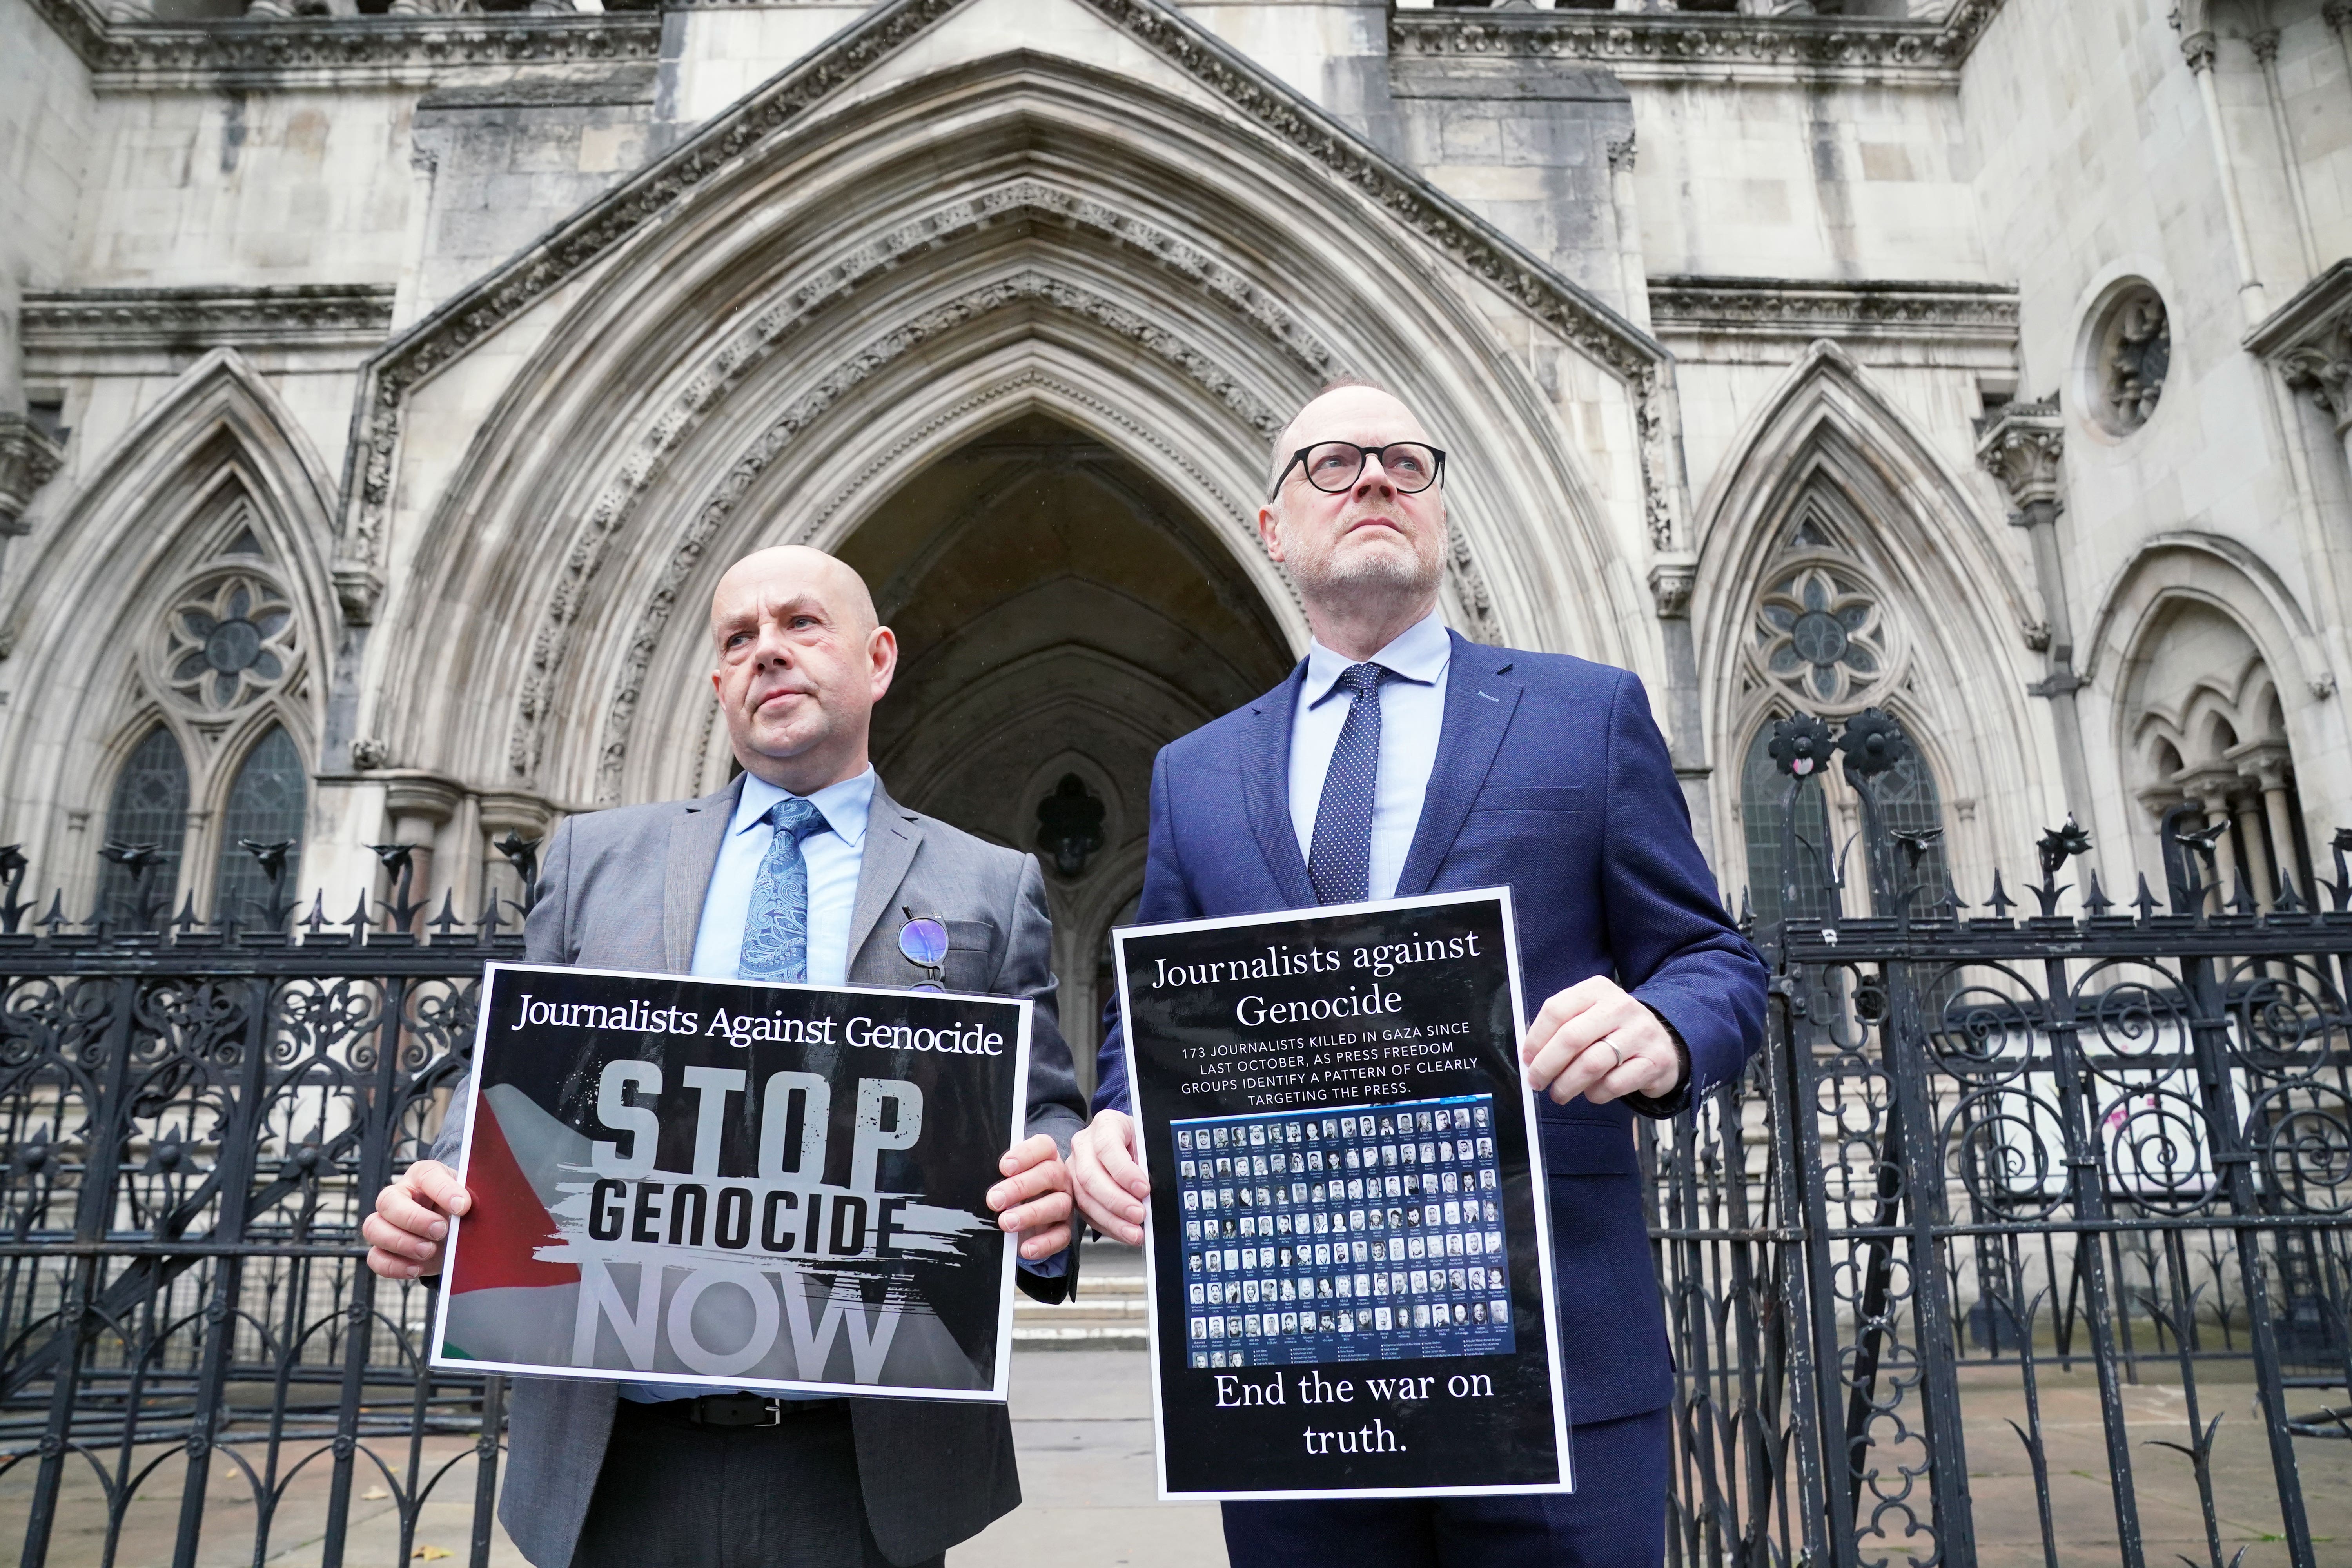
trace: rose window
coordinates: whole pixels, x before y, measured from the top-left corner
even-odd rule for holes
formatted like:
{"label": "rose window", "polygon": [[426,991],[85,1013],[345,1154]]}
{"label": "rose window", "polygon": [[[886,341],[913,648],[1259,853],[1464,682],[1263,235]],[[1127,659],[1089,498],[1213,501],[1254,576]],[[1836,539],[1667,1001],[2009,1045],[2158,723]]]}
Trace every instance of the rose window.
{"label": "rose window", "polygon": [[1872,595],[1823,565],[1801,568],[1775,583],[1760,598],[1756,630],[1758,653],[1769,673],[1805,701],[1827,705],[1844,704],[1886,672],[1888,662],[1878,606]]}
{"label": "rose window", "polygon": [[222,712],[246,704],[283,680],[293,661],[293,612],[283,595],[260,578],[241,574],[199,584],[170,614],[164,663],[166,683],[179,696],[200,709]]}

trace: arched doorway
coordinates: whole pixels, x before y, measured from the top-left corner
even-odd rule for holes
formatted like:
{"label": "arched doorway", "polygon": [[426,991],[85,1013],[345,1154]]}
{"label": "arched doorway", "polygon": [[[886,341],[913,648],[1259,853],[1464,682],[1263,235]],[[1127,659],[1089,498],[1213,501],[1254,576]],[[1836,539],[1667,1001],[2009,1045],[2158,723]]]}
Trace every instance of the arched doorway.
{"label": "arched doorway", "polygon": [[836,549],[873,585],[879,612],[901,637],[901,673],[877,718],[875,760],[890,790],[906,804],[996,842],[1040,854],[1055,918],[1064,1029],[1089,1084],[1107,931],[1131,910],[1143,876],[1151,761],[1160,746],[1276,684],[1295,657],[1280,624],[1230,550],[1187,518],[1182,505],[1145,467],[1068,426],[1034,413],[985,433],[908,476]]}

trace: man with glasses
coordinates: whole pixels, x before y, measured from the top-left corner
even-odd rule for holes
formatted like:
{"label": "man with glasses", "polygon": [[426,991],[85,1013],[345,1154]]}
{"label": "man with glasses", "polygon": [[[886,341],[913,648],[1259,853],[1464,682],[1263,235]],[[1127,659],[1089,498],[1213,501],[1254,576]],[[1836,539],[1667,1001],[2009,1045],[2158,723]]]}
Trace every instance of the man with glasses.
{"label": "man with glasses", "polygon": [[[1567,657],[1473,645],[1445,629],[1436,609],[1446,549],[1445,456],[1399,399],[1349,382],[1310,401],[1277,442],[1258,524],[1265,549],[1290,572],[1314,635],[1308,656],[1276,690],[1164,749],[1155,765],[1141,922],[1175,921],[1508,884],[1533,1021],[1520,1055],[1538,1092],[1577,1490],[1570,1496],[1225,1503],[1225,1535],[1234,1568],[1429,1568],[1459,1563],[1656,1568],[1664,1554],[1673,1378],[1661,1300],[1652,1270],[1630,1111],[1664,1117],[1736,1074],[1762,1040],[1766,972],[1724,913],[1693,837],[1684,796],[1639,681],[1628,672]],[[1108,1236],[1139,1242],[1149,1185],[1135,1154],[1120,1035],[1104,1043],[1096,1121],[1074,1141],[1070,1161],[1080,1207]]]}
{"label": "man with glasses", "polygon": [[[530,961],[736,979],[939,989],[1030,998],[1034,1003],[1026,1139],[1006,1153],[989,1202],[1017,1243],[1024,1289],[1058,1300],[1074,1277],[1066,1148],[1084,1116],[1068,1051],[1057,1030],[1044,878],[1034,857],[993,846],[895,803],[867,761],[872,708],[890,688],[898,650],[856,573],[822,552],[790,546],[748,555],[721,577],[710,606],[715,689],[742,775],[712,796],[569,818],[553,836],[525,940]],[[516,1379],[501,1519],[522,1554],[539,1567],[861,1568],[931,1563],[1020,1501],[1004,1407],[981,1404],[772,1396],[725,1386],[681,1399],[677,1385]],[[362,1228],[375,1273],[400,1280],[439,1272],[446,1215],[467,1214],[472,1201],[453,1173],[460,1131],[454,1118],[432,1152],[383,1190]]]}

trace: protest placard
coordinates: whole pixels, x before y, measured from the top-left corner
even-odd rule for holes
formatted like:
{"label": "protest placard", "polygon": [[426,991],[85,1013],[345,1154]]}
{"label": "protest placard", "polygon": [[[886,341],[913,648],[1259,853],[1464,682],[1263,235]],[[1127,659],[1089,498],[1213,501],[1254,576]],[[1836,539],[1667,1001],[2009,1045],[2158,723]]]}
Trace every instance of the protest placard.
{"label": "protest placard", "polygon": [[1151,1189],[1147,1222],[1160,1492],[1170,1498],[1272,1499],[1568,1490],[1571,1461],[1553,1309],[1546,1194],[1534,1175],[1535,1106],[1519,1073],[1520,993],[1507,889],[1135,929],[1114,932],[1132,1100]]}
{"label": "protest placard", "polygon": [[482,988],[461,1175],[475,1203],[452,1230],[433,1352],[435,1364],[537,1375],[875,1395],[1003,1400],[1007,1385],[1014,1250],[984,1201],[1024,1122],[1030,1003],[919,992],[700,981],[677,975],[491,963]]}

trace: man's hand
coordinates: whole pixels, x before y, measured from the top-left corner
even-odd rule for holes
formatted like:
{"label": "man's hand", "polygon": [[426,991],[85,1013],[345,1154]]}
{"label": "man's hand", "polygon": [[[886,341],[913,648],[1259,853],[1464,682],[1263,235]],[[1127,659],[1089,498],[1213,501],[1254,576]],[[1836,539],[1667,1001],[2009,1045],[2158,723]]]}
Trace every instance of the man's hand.
{"label": "man's hand", "polygon": [[1070,1242],[1071,1185],[1069,1173],[1051,1136],[1037,1134],[1013,1147],[1000,1160],[1000,1170],[1007,1179],[992,1187],[986,1198],[991,1208],[998,1212],[1001,1228],[1017,1233],[1020,1257],[1032,1262],[1053,1257],[1066,1248]]}
{"label": "man's hand", "polygon": [[1070,1163],[1078,1206],[1100,1232],[1130,1246],[1142,1242],[1146,1199],[1150,1192],[1148,1179],[1136,1156],[1133,1121],[1125,1113],[1107,1109],[1073,1138]]}
{"label": "man's hand", "polygon": [[439,1272],[449,1215],[464,1216],[470,1209],[470,1195],[448,1167],[429,1160],[414,1163],[378,1194],[374,1212],[362,1222],[362,1236],[370,1245],[366,1264],[378,1277],[403,1281]]}
{"label": "man's hand", "polygon": [[1596,1105],[1633,1093],[1664,1098],[1675,1090],[1683,1070],[1675,1042],[1657,1016],[1612,981],[1597,975],[1554,994],[1545,1003],[1520,1047],[1530,1086],[1563,1105],[1580,1094]]}

